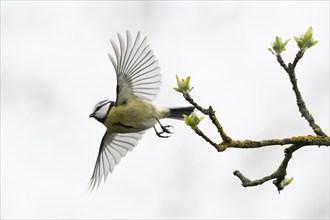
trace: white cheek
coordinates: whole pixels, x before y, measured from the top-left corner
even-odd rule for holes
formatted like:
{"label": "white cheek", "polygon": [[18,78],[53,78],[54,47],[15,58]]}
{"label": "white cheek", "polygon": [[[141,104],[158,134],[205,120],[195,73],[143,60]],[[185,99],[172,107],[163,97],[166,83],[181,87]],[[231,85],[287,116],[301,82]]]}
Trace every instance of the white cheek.
{"label": "white cheek", "polygon": [[96,112],[95,113],[95,117],[101,119],[105,118],[108,112],[109,105],[105,105],[103,106]]}

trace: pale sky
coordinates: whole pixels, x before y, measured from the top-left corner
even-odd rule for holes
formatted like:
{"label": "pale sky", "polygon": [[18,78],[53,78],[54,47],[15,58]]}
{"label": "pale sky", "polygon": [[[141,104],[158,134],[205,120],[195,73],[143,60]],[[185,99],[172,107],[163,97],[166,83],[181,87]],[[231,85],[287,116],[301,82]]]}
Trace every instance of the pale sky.
{"label": "pale sky", "polygon": [[[272,54],[267,50],[277,34],[284,39],[292,38],[283,57],[286,62],[292,62],[298,49],[292,36],[298,36],[306,31],[309,26],[313,26],[314,38],[320,42],[305,53],[296,70],[299,86],[307,106],[318,124],[329,134],[329,1],[256,2],[142,1],[69,1],[1,1],[1,218],[30,218],[34,219],[61,218],[65,219],[86,218],[248,218],[322,219],[329,218],[329,148],[312,146],[302,148],[294,154],[288,169],[288,176],[295,180],[279,195],[271,181],[257,187],[244,188],[232,172],[237,169],[251,179],[261,178],[276,170],[283,158],[284,146],[276,146],[253,150],[232,149],[219,153],[180,121],[163,120],[163,124],[172,124],[176,132],[168,139],[159,139],[152,129],[146,132],[136,148],[125,157],[97,191],[86,195],[82,194],[92,174],[100,142],[105,130],[104,126],[88,117],[97,102],[106,99],[115,100],[116,74],[106,53],[113,53],[109,39],[118,41],[116,32],[123,34],[129,29],[134,37],[139,30],[146,37],[160,64],[162,77],[162,88],[154,104],[158,106],[184,106],[189,104],[174,90],[176,73],[181,77],[191,76],[191,83],[194,88],[191,94],[198,103],[206,107],[212,105],[227,134],[235,139],[247,139],[260,140],[313,134],[307,122],[300,117],[289,79]],[[199,126],[216,142],[222,141],[209,120],[205,118]]]}

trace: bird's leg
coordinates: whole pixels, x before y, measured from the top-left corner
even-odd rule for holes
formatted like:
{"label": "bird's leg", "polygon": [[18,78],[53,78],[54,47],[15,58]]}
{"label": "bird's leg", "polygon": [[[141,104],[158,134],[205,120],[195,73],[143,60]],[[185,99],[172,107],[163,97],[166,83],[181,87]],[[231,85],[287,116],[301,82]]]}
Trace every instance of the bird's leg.
{"label": "bird's leg", "polygon": [[[174,134],[173,133],[169,128],[173,128],[173,126],[171,125],[167,125],[163,126],[157,118],[156,119],[162,130],[161,132],[160,130],[160,132],[156,130],[155,126],[153,126],[154,129],[158,137],[165,138],[166,138],[170,137],[170,134]],[[164,135],[164,133],[168,134],[168,135]]]}

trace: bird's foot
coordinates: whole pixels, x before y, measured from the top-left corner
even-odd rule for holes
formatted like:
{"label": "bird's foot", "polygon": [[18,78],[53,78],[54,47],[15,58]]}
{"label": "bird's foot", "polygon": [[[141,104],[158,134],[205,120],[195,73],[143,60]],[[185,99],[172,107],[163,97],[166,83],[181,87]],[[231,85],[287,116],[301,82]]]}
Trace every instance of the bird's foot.
{"label": "bird's foot", "polygon": [[162,131],[157,131],[154,125],[154,129],[157,136],[163,138],[167,138],[171,136],[172,133],[173,135],[173,130],[172,132],[173,127],[172,125],[168,125],[164,126],[160,124],[160,128],[161,126]]}

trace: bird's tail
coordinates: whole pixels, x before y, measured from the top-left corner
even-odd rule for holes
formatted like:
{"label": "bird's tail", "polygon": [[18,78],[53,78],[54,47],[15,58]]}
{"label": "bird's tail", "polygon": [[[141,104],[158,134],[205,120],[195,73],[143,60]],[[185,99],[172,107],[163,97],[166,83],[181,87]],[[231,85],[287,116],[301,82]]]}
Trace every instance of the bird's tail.
{"label": "bird's tail", "polygon": [[170,108],[169,111],[169,116],[168,114],[167,118],[176,119],[181,119],[181,120],[183,119],[183,115],[187,115],[188,116],[193,112],[195,108],[191,106],[189,107],[182,107]]}

